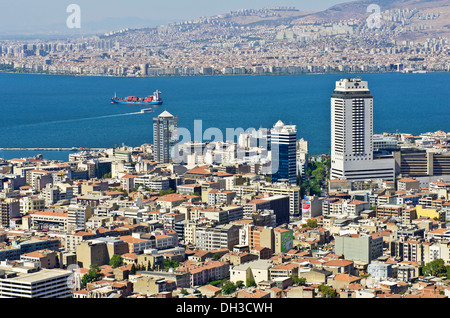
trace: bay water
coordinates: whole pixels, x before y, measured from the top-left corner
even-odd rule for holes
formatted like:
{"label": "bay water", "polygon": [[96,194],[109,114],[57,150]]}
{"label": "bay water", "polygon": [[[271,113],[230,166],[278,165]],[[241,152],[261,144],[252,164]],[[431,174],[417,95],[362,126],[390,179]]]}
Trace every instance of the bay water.
{"label": "bay water", "polygon": [[[59,147],[113,147],[117,145],[139,146],[145,143],[152,143],[152,119],[165,110],[178,117],[180,126],[194,133],[194,120],[201,120],[203,131],[209,128],[219,128],[226,136],[225,129],[272,127],[279,119],[288,124],[297,124],[297,137],[308,140],[310,154],[328,153],[330,144],[330,97],[338,79],[358,77],[369,82],[369,88],[374,98],[374,133],[401,132],[416,134],[440,130],[450,131],[450,73],[404,74],[400,73],[293,75],[164,77],[128,78],[0,73],[0,148]],[[164,101],[163,105],[154,107],[154,113],[141,113],[142,106],[132,106],[109,103],[115,93],[118,97],[151,95],[156,89],[160,90]],[[8,159],[43,153],[45,158],[51,159],[66,160],[69,152],[17,151],[0,151],[0,157]]]}

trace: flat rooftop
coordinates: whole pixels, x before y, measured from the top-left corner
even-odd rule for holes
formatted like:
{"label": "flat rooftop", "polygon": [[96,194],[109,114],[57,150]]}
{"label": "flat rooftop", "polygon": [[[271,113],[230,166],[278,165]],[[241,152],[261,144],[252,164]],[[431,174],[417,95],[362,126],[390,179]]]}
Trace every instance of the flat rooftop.
{"label": "flat rooftop", "polygon": [[17,273],[17,276],[12,278],[4,279],[4,281],[19,282],[27,284],[37,283],[38,282],[47,280],[59,277],[67,276],[71,273],[70,272],[65,270],[47,270],[43,269],[41,270],[36,272],[30,273]]}

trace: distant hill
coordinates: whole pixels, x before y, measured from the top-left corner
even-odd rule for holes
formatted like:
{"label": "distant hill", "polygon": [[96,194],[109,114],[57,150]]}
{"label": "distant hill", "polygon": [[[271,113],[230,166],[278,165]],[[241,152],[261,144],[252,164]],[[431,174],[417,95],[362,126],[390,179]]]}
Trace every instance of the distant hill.
{"label": "distant hill", "polygon": [[[372,12],[368,12],[369,5],[374,4],[378,5],[382,13],[394,9],[416,9],[418,13],[406,21],[409,30],[402,32],[400,39],[413,40],[422,40],[427,38],[450,37],[450,0],[351,0],[347,2],[335,5],[322,11],[307,11],[295,8],[280,9],[274,8],[247,9],[221,14],[211,17],[197,18],[193,21],[202,21],[204,28],[207,23],[208,32],[220,34],[227,33],[233,27],[239,26],[251,28],[263,26],[270,28],[281,26],[294,26],[299,24],[316,22],[329,23],[350,20],[356,21],[355,25],[363,25]],[[78,37],[104,33],[125,28],[143,31],[160,27],[164,28],[181,22],[175,22],[125,17],[83,23],[82,29],[76,30],[65,29],[63,34],[59,25],[49,25],[41,28],[41,30],[0,30],[0,38],[20,38],[24,36],[45,38],[70,37]],[[387,20],[382,22],[391,27],[404,26],[402,21]],[[438,18],[426,19],[420,18],[429,14],[438,14]],[[196,28],[196,24],[191,21],[185,21],[188,28]]]}
{"label": "distant hill", "polygon": [[357,21],[360,26],[374,12],[368,12],[369,5],[373,4],[378,5],[382,14],[389,10],[390,11],[400,10],[404,9],[415,10],[413,15],[407,19],[389,20],[382,20],[383,23],[391,27],[402,26],[408,29],[399,36],[398,40],[423,40],[427,38],[450,37],[450,0],[356,0],[335,5],[323,11],[309,12],[300,10],[283,12],[277,12],[277,16],[271,17],[262,17],[253,15],[240,17],[236,17],[224,16],[224,20],[231,22],[238,25],[251,27],[253,26],[262,25],[275,27],[281,25],[292,25],[317,22],[328,23],[350,20]]}
{"label": "distant hill", "polygon": [[303,17],[305,19],[298,20],[297,22],[308,20],[319,20],[333,22],[350,19],[358,19],[366,17],[371,13],[367,13],[367,8],[372,4],[378,5],[382,11],[393,9],[402,9],[407,8],[412,9],[416,8],[420,10],[425,10],[434,8],[438,8],[448,13],[450,8],[450,2],[447,0],[361,0],[357,1],[351,1],[335,5],[323,11],[310,14]]}

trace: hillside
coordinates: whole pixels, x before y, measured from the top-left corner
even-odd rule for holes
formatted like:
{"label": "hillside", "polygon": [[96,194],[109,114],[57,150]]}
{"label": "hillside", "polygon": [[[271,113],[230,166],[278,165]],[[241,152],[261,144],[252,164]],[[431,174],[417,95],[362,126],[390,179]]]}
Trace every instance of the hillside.
{"label": "hillside", "polygon": [[[351,1],[333,6],[323,11],[317,12],[309,12],[300,10],[280,13],[274,17],[247,16],[243,17],[224,17],[229,21],[238,25],[250,27],[260,25],[271,26],[273,27],[283,25],[299,25],[307,23],[329,23],[352,20],[357,24],[361,25],[365,23],[367,18],[374,12],[368,12],[369,5],[373,4],[378,5],[382,16],[381,23],[392,29],[398,26],[406,28],[399,36],[399,40],[422,40],[429,38],[450,37],[450,2],[447,0],[360,0],[358,1]],[[401,11],[409,11],[408,14]]]}

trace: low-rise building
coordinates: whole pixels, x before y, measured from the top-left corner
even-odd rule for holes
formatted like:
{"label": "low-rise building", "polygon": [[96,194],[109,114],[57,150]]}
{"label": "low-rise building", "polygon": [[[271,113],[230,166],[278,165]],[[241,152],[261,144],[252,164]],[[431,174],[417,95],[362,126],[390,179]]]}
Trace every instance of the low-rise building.
{"label": "low-rise building", "polygon": [[270,280],[270,269],[273,265],[270,260],[259,260],[255,261],[249,262],[246,263],[230,267],[230,281],[234,282],[241,281],[246,283],[247,279],[251,279],[258,283],[262,281]]}
{"label": "low-rise building", "polygon": [[21,273],[19,272],[14,275],[0,277],[0,298],[72,298],[73,291],[68,281],[72,272],[63,270],[55,269],[51,270],[47,269],[43,269],[38,271],[26,273]]}

